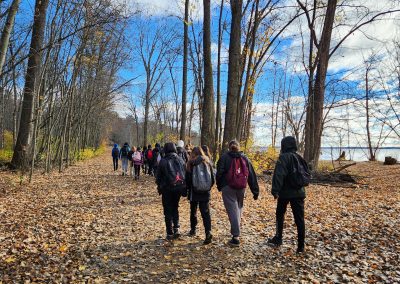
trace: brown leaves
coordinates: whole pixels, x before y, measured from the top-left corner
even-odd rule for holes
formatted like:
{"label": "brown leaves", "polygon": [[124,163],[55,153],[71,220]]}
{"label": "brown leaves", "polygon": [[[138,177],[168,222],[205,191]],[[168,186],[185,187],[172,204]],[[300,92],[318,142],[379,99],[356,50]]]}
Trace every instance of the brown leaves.
{"label": "brown leaves", "polygon": [[[286,216],[283,246],[279,249],[272,249],[266,245],[266,239],[275,233],[275,202],[266,188],[262,188],[260,200],[254,201],[248,191],[243,214],[241,248],[233,249],[225,245],[229,238],[229,223],[220,194],[213,188],[211,208],[214,242],[206,247],[202,245],[204,234],[199,211],[198,236],[192,238],[185,235],[189,229],[189,210],[188,201],[182,197],[180,204],[180,215],[183,237],[177,241],[166,243],[161,200],[156,191],[153,178],[147,177],[138,182],[113,172],[111,162],[106,155],[86,162],[63,173],[35,177],[33,184],[7,191],[5,196],[0,197],[0,282],[44,282],[135,283],[166,282],[185,283],[288,283],[335,283],[350,282],[354,283],[399,282],[400,228],[399,182],[400,166],[385,171],[376,163],[356,165],[353,169],[369,187],[347,188],[313,185],[307,189],[306,210],[306,255],[296,256],[296,230],[290,208]],[[16,179],[11,176],[4,180]]]}

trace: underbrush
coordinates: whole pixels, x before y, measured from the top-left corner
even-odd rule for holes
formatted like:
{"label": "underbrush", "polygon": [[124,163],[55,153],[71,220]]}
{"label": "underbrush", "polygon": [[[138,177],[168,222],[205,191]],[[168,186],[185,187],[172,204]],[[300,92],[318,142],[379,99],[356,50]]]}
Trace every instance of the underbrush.
{"label": "underbrush", "polygon": [[4,148],[2,149],[0,149],[0,163],[7,163],[11,161],[13,154],[13,137],[11,132],[9,131],[5,131],[4,134]]}

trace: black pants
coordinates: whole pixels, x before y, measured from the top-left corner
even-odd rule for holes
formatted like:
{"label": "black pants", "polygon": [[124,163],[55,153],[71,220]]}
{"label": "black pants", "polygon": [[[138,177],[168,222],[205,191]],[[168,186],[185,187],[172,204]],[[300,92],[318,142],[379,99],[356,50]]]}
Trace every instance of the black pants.
{"label": "black pants", "polygon": [[179,212],[178,210],[180,197],[181,197],[180,193],[170,192],[167,191],[162,194],[162,201],[164,213],[165,220],[166,230],[167,235],[171,235],[178,230],[180,226],[179,223]]}
{"label": "black pants", "polygon": [[210,232],[211,232],[211,219],[209,205],[209,201],[203,201],[199,202],[195,201],[191,201],[190,204],[190,218],[191,230],[195,230],[198,223],[197,216],[197,208],[199,207],[202,218],[205,231],[206,234]]}
{"label": "black pants", "polygon": [[139,165],[134,165],[134,167],[135,177],[139,178],[140,174],[140,172],[141,166]]}
{"label": "black pants", "polygon": [[153,175],[153,165],[150,161],[148,164],[148,175]]}
{"label": "black pants", "polygon": [[295,222],[297,228],[298,240],[298,247],[304,247],[305,235],[304,207],[304,198],[300,198],[284,199],[278,198],[277,206],[276,211],[276,221],[277,225],[276,232],[276,236],[282,240],[283,234],[284,216],[286,212],[287,206],[289,202],[292,209]]}
{"label": "black pants", "polygon": [[113,157],[113,165],[114,171],[117,171],[118,169],[118,158]]}

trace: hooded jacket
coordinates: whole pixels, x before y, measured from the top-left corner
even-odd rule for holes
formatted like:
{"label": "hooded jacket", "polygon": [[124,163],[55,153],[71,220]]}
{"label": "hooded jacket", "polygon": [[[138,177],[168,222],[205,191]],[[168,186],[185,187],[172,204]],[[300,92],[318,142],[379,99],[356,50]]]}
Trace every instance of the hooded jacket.
{"label": "hooded jacket", "polygon": [[113,158],[118,159],[119,157],[119,151],[118,144],[114,144],[112,151],[112,153],[111,153]]}
{"label": "hooded jacket", "polygon": [[289,136],[282,139],[281,144],[281,152],[278,160],[276,164],[273,176],[272,183],[272,187],[271,194],[280,198],[284,199],[301,198],[305,198],[305,191],[304,187],[298,190],[292,188],[288,185],[287,180],[288,176],[292,173],[295,165],[295,157],[297,149],[297,144],[295,138],[291,136]]}
{"label": "hooded jacket", "polygon": [[189,159],[188,153],[186,151],[183,147],[179,147],[178,145],[177,150],[178,157],[179,156],[183,159],[185,163],[187,163]]}
{"label": "hooded jacket", "polygon": [[[203,192],[201,193],[193,191],[192,177],[193,167],[196,166],[205,161],[204,157],[200,156],[197,157],[197,158],[193,160],[189,160],[186,172],[186,181],[188,193],[188,199],[191,201],[198,202],[209,201],[210,199],[211,193],[210,195],[211,189],[207,192]],[[215,183],[215,178],[214,171],[212,166],[208,161],[207,164],[209,167],[211,173],[212,185],[212,187]]]}
{"label": "hooded jacket", "polygon": [[252,165],[248,158],[241,152],[236,152],[230,151],[223,154],[217,163],[217,168],[216,181],[218,190],[221,191],[223,187],[228,185],[227,179],[226,181],[226,176],[229,171],[231,164],[233,158],[237,158],[242,157],[246,160],[247,166],[249,171],[248,184],[252,193],[254,197],[258,197],[259,193],[259,188],[256,174]]}

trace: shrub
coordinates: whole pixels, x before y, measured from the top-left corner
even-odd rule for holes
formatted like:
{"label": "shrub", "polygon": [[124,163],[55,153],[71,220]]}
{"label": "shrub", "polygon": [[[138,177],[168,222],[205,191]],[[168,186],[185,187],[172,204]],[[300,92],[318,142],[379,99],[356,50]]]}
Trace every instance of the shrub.
{"label": "shrub", "polygon": [[12,158],[13,154],[13,139],[12,132],[6,130],[4,133],[4,148],[2,149],[0,149],[0,162],[10,162]]}

